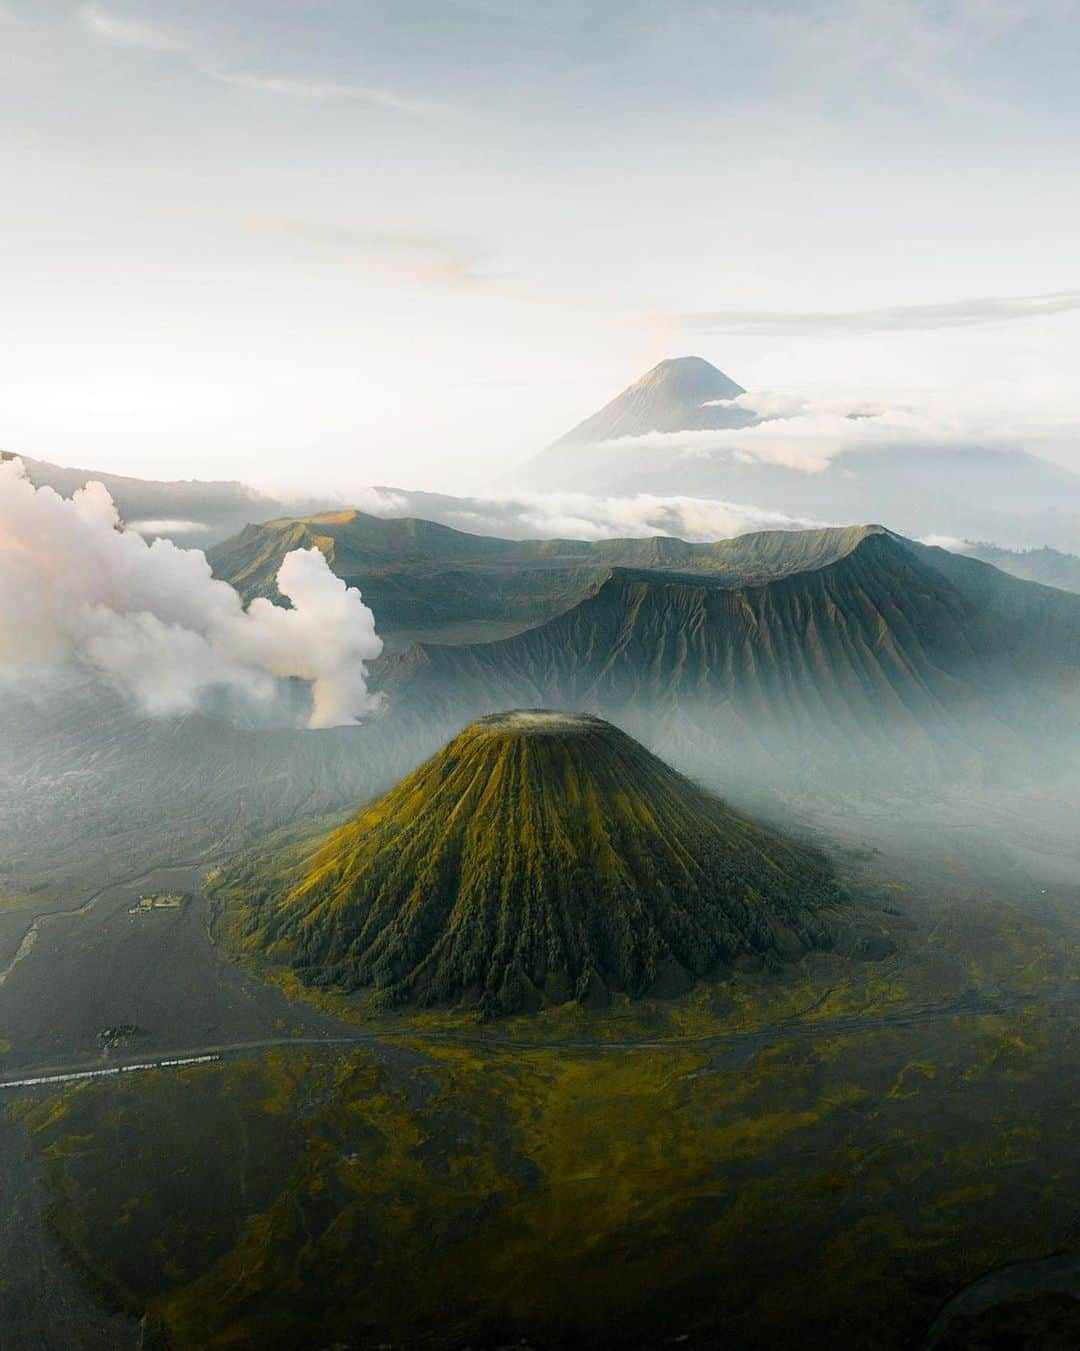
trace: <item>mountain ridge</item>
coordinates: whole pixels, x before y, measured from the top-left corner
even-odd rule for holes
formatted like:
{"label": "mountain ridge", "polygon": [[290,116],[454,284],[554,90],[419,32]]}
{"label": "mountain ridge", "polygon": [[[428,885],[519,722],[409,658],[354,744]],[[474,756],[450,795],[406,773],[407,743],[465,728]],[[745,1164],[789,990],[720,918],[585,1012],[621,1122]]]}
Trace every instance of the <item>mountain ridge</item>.
{"label": "mountain ridge", "polygon": [[376,517],[352,510],[253,524],[207,553],[215,574],[236,588],[246,603],[260,595],[281,603],[275,584],[276,572],[289,549],[319,547],[337,575],[364,594],[382,631],[415,630],[430,624],[507,620],[526,627],[553,617],[591,592],[613,565],[708,573],[737,580],[771,576],[829,558],[873,526],[829,527],[814,531],[757,531],[714,542],[692,543],[664,535],[593,541],[566,539],[503,540],[417,519]]}
{"label": "mountain ridge", "polygon": [[1080,558],[1076,554],[1045,546],[1023,550],[1010,549],[983,541],[966,541],[961,551],[971,557],[976,558],[1020,579],[1080,594]]}
{"label": "mountain ridge", "polygon": [[618,568],[575,608],[523,633],[491,643],[419,646],[388,661],[380,675],[392,703],[463,718],[492,704],[539,703],[583,708],[619,720],[629,731],[701,765],[728,744],[755,763],[872,764],[877,753],[893,761],[978,761],[984,754],[1013,754],[1030,739],[1057,735],[1064,746],[1076,732],[1080,657],[1080,597],[1014,579],[983,563],[914,544],[887,531],[867,532],[846,554],[827,564],[753,585],[728,586],[700,576],[686,578]]}

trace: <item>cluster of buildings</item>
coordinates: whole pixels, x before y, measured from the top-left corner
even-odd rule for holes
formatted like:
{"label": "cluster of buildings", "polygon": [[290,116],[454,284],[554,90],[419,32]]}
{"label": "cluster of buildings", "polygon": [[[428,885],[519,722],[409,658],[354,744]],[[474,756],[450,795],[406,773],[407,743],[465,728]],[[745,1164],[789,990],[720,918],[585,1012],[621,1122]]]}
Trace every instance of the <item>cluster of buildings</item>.
{"label": "cluster of buildings", "polygon": [[134,905],[130,907],[128,913],[133,915],[149,913],[158,910],[178,910],[182,907],[183,901],[182,895],[178,893],[159,893],[152,895],[140,896]]}

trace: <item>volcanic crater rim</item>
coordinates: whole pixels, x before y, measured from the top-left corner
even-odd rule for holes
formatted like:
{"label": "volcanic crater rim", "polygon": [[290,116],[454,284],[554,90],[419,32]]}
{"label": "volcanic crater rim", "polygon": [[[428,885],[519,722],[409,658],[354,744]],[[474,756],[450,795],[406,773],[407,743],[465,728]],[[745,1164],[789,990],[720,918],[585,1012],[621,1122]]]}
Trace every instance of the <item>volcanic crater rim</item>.
{"label": "volcanic crater rim", "polygon": [[511,733],[517,735],[555,735],[580,734],[609,726],[603,720],[587,714],[579,714],[543,709],[516,709],[479,718],[474,726],[493,733]]}

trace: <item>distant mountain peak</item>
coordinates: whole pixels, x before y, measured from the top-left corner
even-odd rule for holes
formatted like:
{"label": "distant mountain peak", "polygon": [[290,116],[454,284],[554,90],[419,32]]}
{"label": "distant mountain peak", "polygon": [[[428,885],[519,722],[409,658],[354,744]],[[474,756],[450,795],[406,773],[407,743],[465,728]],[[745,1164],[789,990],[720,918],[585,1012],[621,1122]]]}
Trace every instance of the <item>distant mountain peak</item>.
{"label": "distant mountain peak", "polygon": [[742,387],[711,363],[695,354],[662,360],[629,388],[659,387],[672,394],[677,394],[686,399],[704,402],[714,399],[732,399],[746,392]]}
{"label": "distant mountain peak", "polygon": [[746,391],[723,372],[701,357],[691,355],[663,360],[596,413],[565,434],[555,445],[563,446],[595,443],[658,432],[665,433],[745,426],[757,420],[753,411],[732,405],[732,401]]}

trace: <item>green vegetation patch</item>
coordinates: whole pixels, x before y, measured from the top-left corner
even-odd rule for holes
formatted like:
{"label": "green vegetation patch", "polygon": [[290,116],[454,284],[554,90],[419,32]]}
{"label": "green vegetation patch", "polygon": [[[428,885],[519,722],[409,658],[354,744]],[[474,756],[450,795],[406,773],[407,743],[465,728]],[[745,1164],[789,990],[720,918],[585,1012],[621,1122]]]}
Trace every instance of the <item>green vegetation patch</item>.
{"label": "green vegetation patch", "polygon": [[482,1345],[524,1337],[540,1347],[562,1341],[640,1345],[655,1337],[723,1338],[733,1346],[834,1345],[900,1348],[916,1343],[947,1296],[990,1268],[1074,1243],[1079,1111],[1071,1091],[1080,1045],[1067,1020],[1046,1008],[847,1036],[771,1042],[740,1066],[693,1046],[573,1052],[518,1046],[461,1046],[426,1038],[340,1055],[295,1049],[259,1060],[89,1087],[35,1106],[26,1123],[54,1190],[53,1222],[68,1246],[127,1303],[144,1303],[170,1348],[303,1348],[335,1344]]}
{"label": "green vegetation patch", "polygon": [[277,1054],[258,1062],[149,1074],[122,1079],[106,1092],[73,1093],[48,1099],[24,1118],[47,1164],[54,1191],[50,1219],[68,1249],[125,1308],[138,1309],[165,1285],[192,1280],[238,1242],[244,1215],[271,1202],[280,1183],[274,1172],[282,1160],[303,1144],[290,1110],[308,1070]]}

